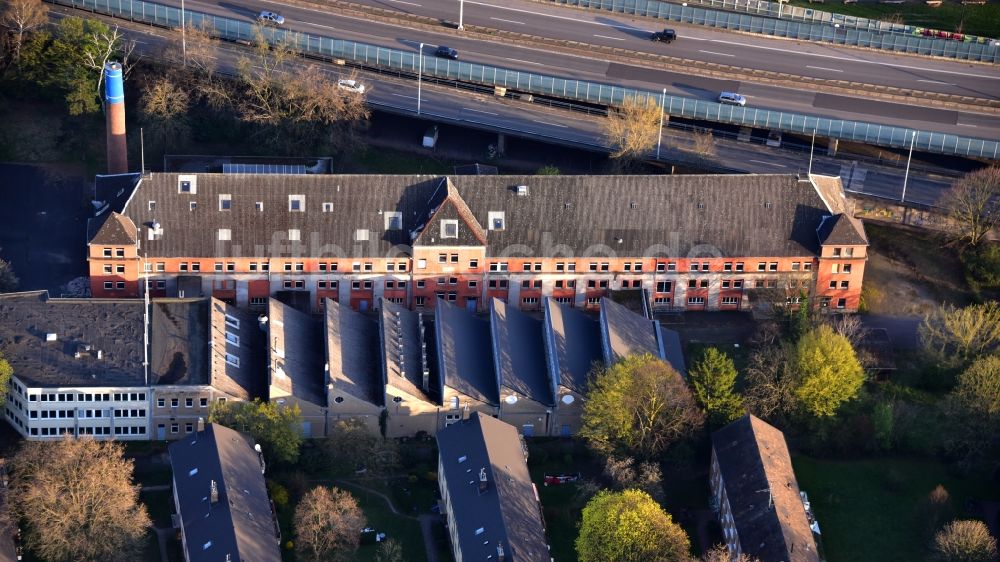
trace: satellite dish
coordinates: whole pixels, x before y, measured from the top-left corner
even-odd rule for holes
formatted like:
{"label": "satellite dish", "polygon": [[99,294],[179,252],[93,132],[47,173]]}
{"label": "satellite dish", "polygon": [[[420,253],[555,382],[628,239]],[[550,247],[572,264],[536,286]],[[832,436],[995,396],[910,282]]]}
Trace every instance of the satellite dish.
{"label": "satellite dish", "polygon": [[511,405],[515,404],[518,400],[517,396],[515,395],[510,395],[505,398],[505,402],[510,405]]}
{"label": "satellite dish", "polygon": [[561,399],[561,400],[564,404],[568,405],[572,404],[575,400],[574,396],[570,395],[564,395]]}

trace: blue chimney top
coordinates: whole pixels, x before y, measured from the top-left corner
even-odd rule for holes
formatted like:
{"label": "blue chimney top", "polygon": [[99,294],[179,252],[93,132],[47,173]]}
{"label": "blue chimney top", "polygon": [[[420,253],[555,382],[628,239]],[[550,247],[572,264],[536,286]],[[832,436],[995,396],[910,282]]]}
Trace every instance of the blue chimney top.
{"label": "blue chimney top", "polygon": [[120,63],[116,62],[108,62],[105,66],[105,93],[106,99],[109,104],[116,104],[124,102],[122,67]]}

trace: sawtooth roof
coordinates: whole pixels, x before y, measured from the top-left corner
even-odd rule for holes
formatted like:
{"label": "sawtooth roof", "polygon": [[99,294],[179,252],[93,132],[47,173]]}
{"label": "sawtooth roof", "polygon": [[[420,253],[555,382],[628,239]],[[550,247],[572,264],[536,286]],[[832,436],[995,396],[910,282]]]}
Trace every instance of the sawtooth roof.
{"label": "sawtooth roof", "polygon": [[[213,388],[244,401],[249,401],[257,398],[266,399],[267,359],[266,334],[259,326],[257,318],[251,313],[215,298],[210,298],[209,303],[210,312],[209,321],[212,345],[210,351],[210,381]],[[235,355],[239,360],[239,367],[227,361],[226,354]],[[240,345],[235,345],[226,333],[238,336]]]}
{"label": "sawtooth roof", "polygon": [[[526,463],[525,452],[516,428],[490,416],[475,411],[468,419],[453,424],[438,432],[437,437],[440,459],[453,512],[459,549],[464,560],[498,560],[498,546],[502,547],[505,562],[548,562],[550,558],[540,508]],[[486,479],[486,489],[480,493],[481,473]]]}
{"label": "sawtooth roof", "polygon": [[435,317],[439,374],[443,385],[483,402],[495,405],[499,405],[499,391],[493,365],[492,346],[489,324],[471,313],[439,299],[435,308]]}
{"label": "sawtooth roof", "polygon": [[268,299],[268,330],[270,362],[273,366],[270,375],[270,384],[275,387],[297,398],[322,407],[326,407],[327,399],[325,390],[324,357],[324,331],[319,321],[275,299]]}
{"label": "sawtooth roof", "polygon": [[742,551],[762,561],[819,562],[818,552],[799,491],[785,439],[781,431],[753,415],[747,415],[712,433],[712,440]]}
{"label": "sawtooth roof", "polygon": [[[816,230],[824,215],[834,214],[813,182],[791,175],[563,176],[456,176],[453,182],[447,177],[378,175],[293,175],[197,174],[196,193],[180,193],[177,174],[152,174],[140,181],[124,212],[140,230],[157,221],[164,231],[161,240],[143,240],[144,250],[152,257],[262,256],[367,257],[409,252],[411,241],[436,244],[425,238],[445,215],[463,219],[458,239],[468,245],[485,236],[489,255],[501,255],[504,250],[519,244],[525,255],[537,255],[556,243],[558,252],[570,255],[705,255],[714,252],[733,257],[815,255],[817,248]],[[490,212],[504,212],[504,229],[483,231]],[[303,212],[289,212],[290,195],[303,195]],[[399,212],[403,229],[385,230],[392,212]],[[231,208],[220,211],[220,195],[231,196]],[[288,242],[288,229],[300,230],[300,242]],[[231,241],[219,241],[218,229],[230,229]],[[358,240],[358,230],[368,230],[369,241]],[[825,197],[843,196],[827,185]],[[518,185],[527,185],[526,194],[518,194]],[[150,211],[148,201],[157,201]]]}
{"label": "sawtooth roof", "polygon": [[518,310],[499,299],[494,298],[491,303],[491,329],[495,369],[500,385],[545,405],[554,405],[554,401],[546,362],[542,321]]}
{"label": "sawtooth roof", "polygon": [[334,388],[361,400],[377,405],[383,405],[384,391],[378,384],[381,380],[380,369],[381,358],[379,348],[378,326],[374,320],[347,307],[343,307],[331,299],[326,299],[324,325],[327,359],[330,381]]}
{"label": "sawtooth roof", "polygon": [[[422,389],[423,369],[421,334],[421,314],[382,298],[379,327],[381,334],[380,342],[382,347],[384,382],[397,388],[416,398],[427,402],[440,404],[440,396],[436,391],[440,386],[435,369],[431,369],[428,388],[426,392]],[[433,355],[434,349],[428,343],[428,354]]]}
{"label": "sawtooth roof", "polygon": [[557,378],[555,383],[581,394],[586,393],[589,375],[594,364],[602,362],[602,350],[599,324],[595,319],[571,307],[563,305],[550,298],[545,298],[544,317],[544,331],[547,356]]}
{"label": "sawtooth roof", "polygon": [[600,323],[605,362],[611,364],[627,356],[649,354],[661,359],[667,359],[659,331],[659,323],[654,320],[649,320],[609,298],[602,298],[600,306]]}

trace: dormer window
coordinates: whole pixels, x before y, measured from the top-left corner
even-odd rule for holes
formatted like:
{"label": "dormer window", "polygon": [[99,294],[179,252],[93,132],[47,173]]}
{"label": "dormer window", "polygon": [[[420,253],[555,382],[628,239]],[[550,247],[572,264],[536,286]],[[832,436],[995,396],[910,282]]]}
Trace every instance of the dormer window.
{"label": "dormer window", "polygon": [[458,238],[458,220],[452,219],[450,220],[441,220],[441,232],[440,234],[441,238]]}
{"label": "dormer window", "polygon": [[489,230],[505,230],[505,212],[491,211],[488,214]]}
{"label": "dormer window", "polygon": [[231,240],[231,229],[218,229],[218,240],[223,241],[227,241]]}
{"label": "dormer window", "polygon": [[178,175],[178,192],[188,194],[197,194],[197,176],[193,175]]}
{"label": "dormer window", "polygon": [[219,194],[219,211],[226,211],[231,210],[232,203],[230,194]]}
{"label": "dormer window", "polygon": [[369,241],[369,229],[357,229],[355,233],[355,241]]}
{"label": "dormer window", "polygon": [[328,213],[333,211],[333,203],[331,202],[324,202],[322,205],[322,210],[324,213]]}
{"label": "dormer window", "polygon": [[304,195],[289,195],[289,212],[305,212],[305,200]]}
{"label": "dormer window", "polygon": [[385,218],[385,230],[402,230],[402,212],[387,212],[384,214]]}

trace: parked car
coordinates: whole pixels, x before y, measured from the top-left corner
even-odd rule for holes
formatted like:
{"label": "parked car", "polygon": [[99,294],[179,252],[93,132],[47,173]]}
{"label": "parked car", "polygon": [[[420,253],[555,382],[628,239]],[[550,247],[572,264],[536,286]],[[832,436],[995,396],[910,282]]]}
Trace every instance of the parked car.
{"label": "parked car", "polygon": [[670,43],[674,41],[677,37],[675,30],[667,28],[660,31],[655,32],[651,34],[650,39],[654,41]]}
{"label": "parked car", "polygon": [[730,92],[721,92],[718,98],[719,103],[742,106],[745,106],[747,101],[745,97],[739,94]]}
{"label": "parked car", "polygon": [[364,85],[357,81],[352,79],[341,79],[337,82],[338,88],[356,93],[363,94],[366,89]]}
{"label": "parked car", "polygon": [[285,21],[284,17],[279,14],[273,12],[267,11],[262,11],[258,16],[258,21],[262,23],[267,24],[282,25]]}
{"label": "parked car", "polygon": [[458,53],[455,49],[442,45],[437,48],[435,52],[435,56],[449,59],[454,60],[458,60]]}

